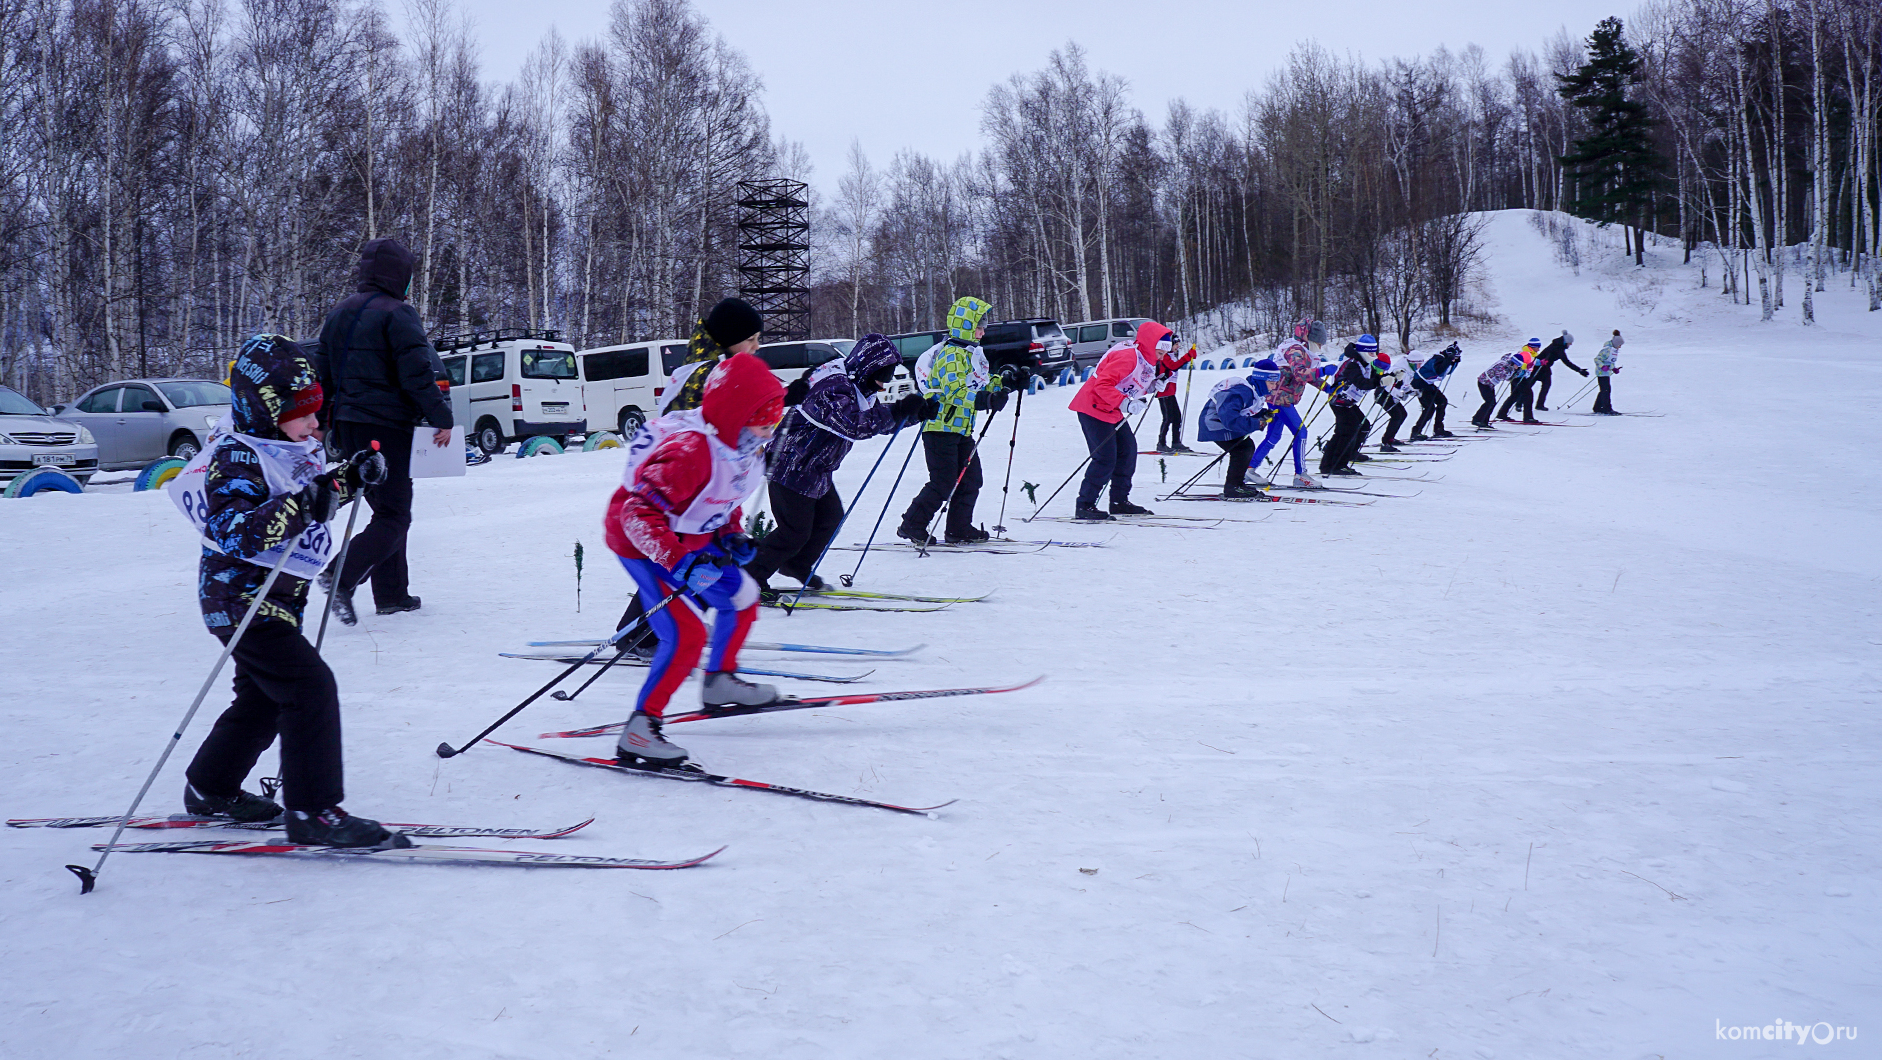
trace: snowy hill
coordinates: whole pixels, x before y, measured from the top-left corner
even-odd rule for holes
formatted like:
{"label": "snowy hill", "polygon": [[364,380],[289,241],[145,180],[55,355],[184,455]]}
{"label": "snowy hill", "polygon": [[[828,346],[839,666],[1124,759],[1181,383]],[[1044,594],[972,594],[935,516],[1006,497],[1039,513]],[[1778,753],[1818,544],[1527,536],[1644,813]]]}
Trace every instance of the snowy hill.
{"label": "snowy hill", "polygon": [[[1022,481],[1054,488],[1084,455],[1064,388],[1026,398],[1005,519],[1014,536],[1106,542],[1019,556],[870,554],[858,589],[994,596],[929,614],[764,614],[755,639],[925,650],[878,666],[856,689],[931,688],[1048,676],[1016,695],[827,709],[688,726],[674,735],[708,768],[777,783],[916,804],[960,799],[935,819],[611,774],[487,747],[441,762],[431,748],[467,738],[555,672],[495,653],[611,629],[629,584],[605,552],[598,520],[621,467],[618,451],[498,462],[418,486],[411,569],[425,608],[328,634],[345,705],[349,809],[393,820],[545,826],[598,818],[571,838],[513,846],[644,858],[728,851],[704,867],[675,872],[479,869],[118,854],[90,897],[64,872],[108,832],[9,830],[0,835],[6,946],[0,1054],[11,1057],[542,1058],[590,1057],[1599,1057],[1780,1055],[1714,1032],[1774,1022],[1875,1027],[1878,899],[1878,498],[1872,436],[1882,385],[1872,316],[1842,284],[1819,296],[1820,328],[1728,304],[1664,247],[1639,271],[1584,242],[1578,276],[1522,212],[1491,219],[1488,281],[1505,330],[1466,342],[1450,423],[1467,424],[1474,375],[1527,334],[1572,329],[1584,368],[1610,327],[1628,334],[1614,406],[1664,418],[1547,417],[1576,425],[1478,441],[1367,507],[1157,502],[1203,460],[1142,458],[1135,499],[1161,512],[1227,519],[1193,529],[1027,523]],[[194,538],[165,496],[117,488],[0,502],[4,803],[9,818],[121,812],[217,655],[196,611]],[[498,735],[512,737],[624,718],[643,671],[625,671],[568,704],[542,699]],[[177,813],[182,766],[227,698],[225,675],[143,809]],[[990,434],[982,521],[999,513],[1011,406]],[[908,441],[900,439],[839,542],[865,538]],[[859,673],[840,659],[752,653],[749,665]],[[849,500],[882,448],[860,445],[838,478]],[[577,614],[572,546],[588,556]],[[903,480],[891,520],[918,486],[919,465]],[[833,551],[825,572],[849,571],[859,554]],[[1215,379],[1195,373],[1189,419]],[[1582,384],[1559,371],[1558,405]],[[608,739],[560,742],[606,755]]]}

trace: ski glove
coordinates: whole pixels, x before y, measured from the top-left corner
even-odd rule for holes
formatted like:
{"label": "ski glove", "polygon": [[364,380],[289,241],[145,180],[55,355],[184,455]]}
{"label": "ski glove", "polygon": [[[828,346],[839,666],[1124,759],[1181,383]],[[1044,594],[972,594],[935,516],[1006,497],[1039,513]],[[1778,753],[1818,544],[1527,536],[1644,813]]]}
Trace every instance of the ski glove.
{"label": "ski glove", "polygon": [[889,408],[897,424],[909,423],[919,419],[929,418],[924,412],[929,400],[917,394],[910,394],[894,402]]}
{"label": "ski glove", "polygon": [[1149,403],[1148,399],[1143,397],[1132,397],[1124,400],[1121,409],[1125,416],[1129,417],[1138,415],[1148,407]]}
{"label": "ski glove", "polygon": [[389,476],[389,469],[384,455],[376,450],[360,450],[349,459],[344,471],[345,481],[351,487],[375,486],[384,483]]}
{"label": "ski glove", "polygon": [[941,402],[938,397],[929,396],[924,399],[920,415],[923,421],[931,420],[940,414],[942,406]]}
{"label": "ski glove", "polygon": [[723,577],[737,577],[737,567],[729,557],[716,555],[703,550],[689,554],[673,572],[694,593],[703,594],[719,583]]}
{"label": "ski glove", "polygon": [[307,513],[315,524],[324,524],[331,521],[338,507],[339,495],[333,486],[322,476],[303,489],[299,496],[302,509]]}
{"label": "ski glove", "polygon": [[787,386],[784,395],[784,403],[785,407],[800,405],[808,395],[810,388],[808,377],[810,373],[808,369],[806,372]]}
{"label": "ski glove", "polygon": [[975,409],[983,411],[992,411],[996,412],[1004,408],[1007,401],[1007,393],[1003,390],[982,390],[975,395],[974,404]]}
{"label": "ski glove", "polygon": [[718,547],[737,565],[744,566],[756,558],[757,546],[749,536],[737,532],[721,536],[717,542]]}
{"label": "ski glove", "polygon": [[1588,377],[1589,373],[1587,370],[1578,370],[1580,375],[1585,378]]}

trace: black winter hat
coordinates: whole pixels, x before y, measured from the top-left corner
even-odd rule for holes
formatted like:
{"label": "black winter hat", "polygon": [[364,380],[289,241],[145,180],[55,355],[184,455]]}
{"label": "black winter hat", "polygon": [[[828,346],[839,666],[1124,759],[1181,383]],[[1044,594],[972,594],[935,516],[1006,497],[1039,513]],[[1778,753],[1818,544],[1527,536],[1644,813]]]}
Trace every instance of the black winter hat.
{"label": "black winter hat", "polygon": [[754,308],[744,301],[735,297],[729,297],[722,300],[711,309],[704,321],[708,335],[721,346],[728,348],[753,336],[762,330],[762,318]]}
{"label": "black winter hat", "polygon": [[380,292],[402,300],[406,297],[416,265],[416,258],[411,251],[396,239],[382,238],[369,241],[362,246],[356,288],[360,292]]}

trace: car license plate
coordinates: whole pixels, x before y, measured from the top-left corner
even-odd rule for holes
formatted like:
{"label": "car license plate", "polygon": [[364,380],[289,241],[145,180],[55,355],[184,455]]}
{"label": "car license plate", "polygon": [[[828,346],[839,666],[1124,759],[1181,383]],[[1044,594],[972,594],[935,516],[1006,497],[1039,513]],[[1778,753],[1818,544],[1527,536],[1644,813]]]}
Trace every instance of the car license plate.
{"label": "car license plate", "polygon": [[67,466],[76,463],[76,457],[72,454],[43,454],[32,456],[32,464],[37,465],[50,465]]}
{"label": "car license plate", "polygon": [[545,415],[558,414],[562,414],[567,412],[569,408],[569,403],[565,402],[543,402],[541,406]]}

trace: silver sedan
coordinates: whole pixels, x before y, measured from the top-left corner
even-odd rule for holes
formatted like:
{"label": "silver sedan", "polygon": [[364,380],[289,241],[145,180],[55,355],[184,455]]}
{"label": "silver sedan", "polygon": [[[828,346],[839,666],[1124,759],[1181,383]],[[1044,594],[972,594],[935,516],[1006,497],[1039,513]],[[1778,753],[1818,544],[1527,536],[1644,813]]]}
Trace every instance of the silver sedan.
{"label": "silver sedan", "polygon": [[10,388],[0,386],[0,486],[17,476],[41,466],[52,466],[73,475],[83,486],[98,469],[98,451],[93,438],[84,428],[55,419],[37,404]]}
{"label": "silver sedan", "polygon": [[231,400],[229,388],[220,382],[197,379],[166,378],[125,380],[97,386],[69,405],[54,406],[57,417],[86,427],[97,438],[100,468],[107,470],[139,468],[167,455],[188,461],[200,452],[213,426],[228,413]]}

